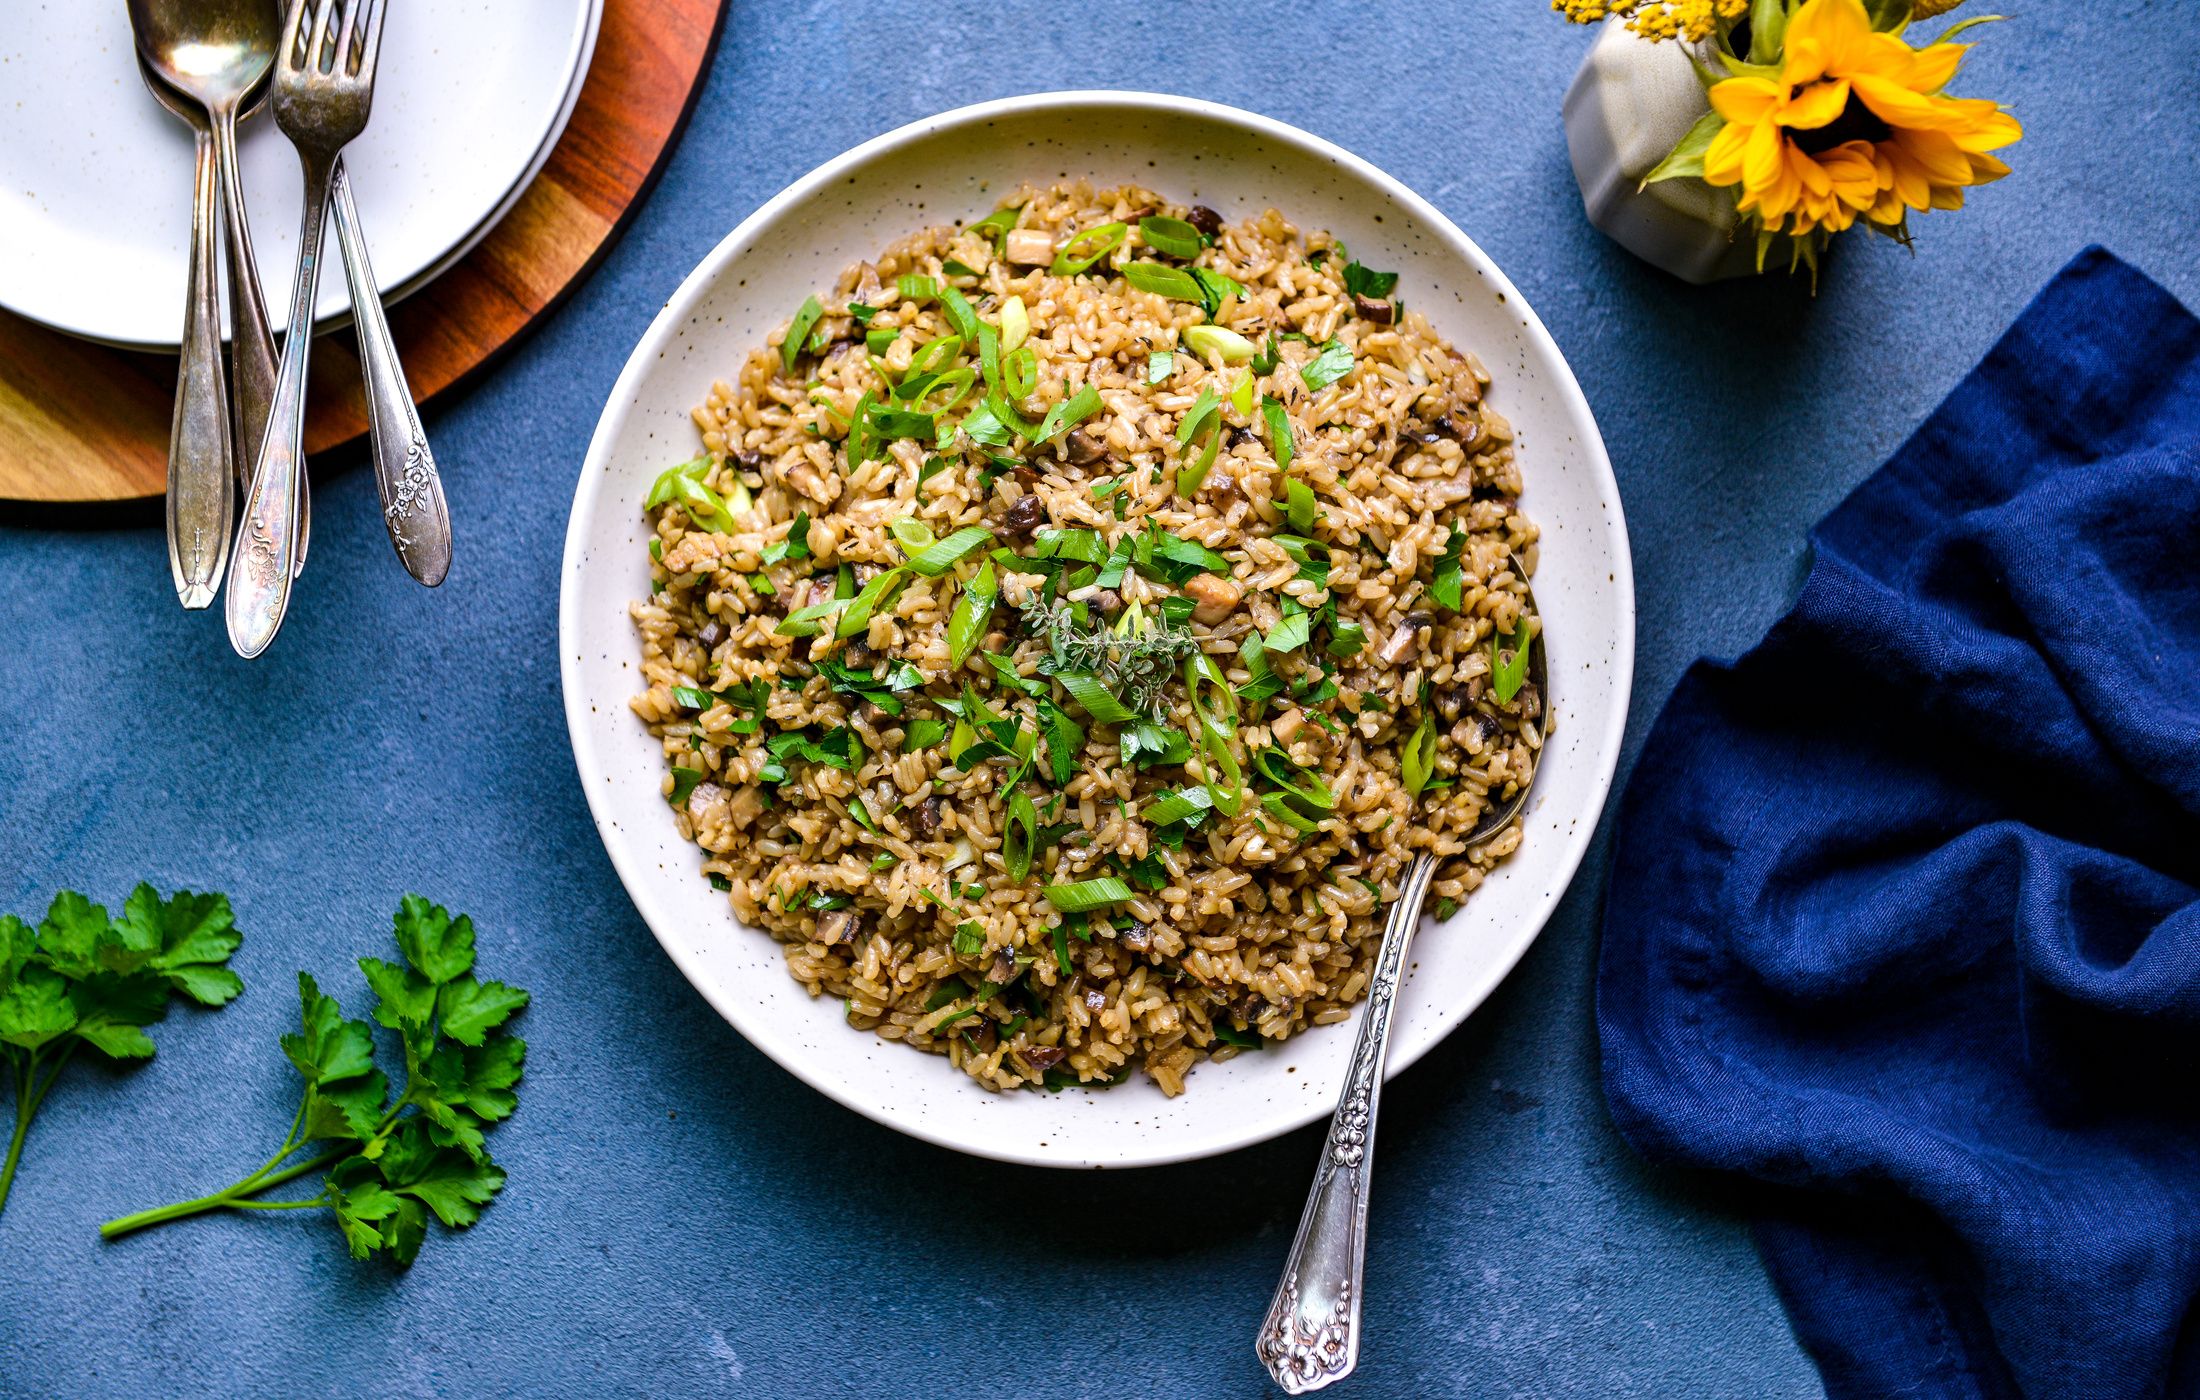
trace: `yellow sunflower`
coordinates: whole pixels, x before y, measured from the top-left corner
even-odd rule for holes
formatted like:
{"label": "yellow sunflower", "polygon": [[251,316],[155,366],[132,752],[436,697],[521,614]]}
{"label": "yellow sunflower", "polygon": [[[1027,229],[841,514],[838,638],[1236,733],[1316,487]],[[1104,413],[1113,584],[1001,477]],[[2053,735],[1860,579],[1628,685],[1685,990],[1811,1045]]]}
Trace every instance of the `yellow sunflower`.
{"label": "yellow sunflower", "polygon": [[1968,46],[1943,41],[1915,50],[1894,35],[1874,31],[1861,0],[1803,0],[1786,24],[1776,76],[1733,76],[1710,87],[1710,104],[1724,123],[1703,153],[1702,177],[1714,186],[1741,186],[1737,206],[1770,230],[1798,236],[1846,230],[1860,216],[1893,232],[1901,228],[1910,210],[1961,208],[1964,188],[1999,179],[2009,167],[1987,153],[2016,141],[2023,135],[2017,122],[1990,100],[1952,98],[1943,94]]}

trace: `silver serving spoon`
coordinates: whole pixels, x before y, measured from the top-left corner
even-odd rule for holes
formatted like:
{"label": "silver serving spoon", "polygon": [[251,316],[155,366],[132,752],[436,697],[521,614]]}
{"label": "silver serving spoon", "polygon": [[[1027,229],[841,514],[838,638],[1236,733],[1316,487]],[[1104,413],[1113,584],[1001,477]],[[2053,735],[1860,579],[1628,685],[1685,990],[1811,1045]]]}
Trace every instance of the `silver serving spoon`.
{"label": "silver serving spoon", "polygon": [[[231,433],[239,491],[249,490],[249,473],[265,430],[276,374],[276,352],[254,254],[236,157],[235,127],[258,113],[266,104],[272,86],[262,80],[224,122],[220,107],[211,113],[164,81],[140,52],[139,71],[149,91],[174,117],[212,136],[227,255],[224,260],[231,322]],[[310,519],[301,482],[297,567],[302,569],[310,533]],[[268,46],[271,54],[280,18],[272,0],[267,0]]]}
{"label": "silver serving spoon", "polygon": [[261,0],[130,0],[129,9],[137,53],[148,70],[205,114],[205,123],[194,121],[195,173],[187,300],[170,446],[167,506],[168,539],[173,579],[183,605],[192,610],[210,605],[226,568],[234,529],[232,492],[237,456],[220,345],[219,308],[211,233],[215,220],[218,157],[214,135],[226,110],[232,133],[237,106],[267,72],[274,49],[262,41]]}
{"label": "silver serving spoon", "polygon": [[[1426,851],[1414,857],[1389,915],[1344,1084],[1310,1194],[1280,1282],[1256,1340],[1256,1353],[1276,1383],[1292,1395],[1320,1389],[1352,1373],[1358,1358],[1370,1180],[1377,1113],[1395,1001],[1436,863]],[[1468,838],[1469,849],[1496,837],[1520,814],[1541,762],[1509,800],[1485,814]],[[1532,723],[1539,738],[1547,726],[1550,694],[1540,621],[1530,641],[1528,678],[1542,706]],[[1516,556],[1511,567],[1525,587],[1526,570]],[[1529,615],[1541,618],[1530,593],[1526,598]]]}

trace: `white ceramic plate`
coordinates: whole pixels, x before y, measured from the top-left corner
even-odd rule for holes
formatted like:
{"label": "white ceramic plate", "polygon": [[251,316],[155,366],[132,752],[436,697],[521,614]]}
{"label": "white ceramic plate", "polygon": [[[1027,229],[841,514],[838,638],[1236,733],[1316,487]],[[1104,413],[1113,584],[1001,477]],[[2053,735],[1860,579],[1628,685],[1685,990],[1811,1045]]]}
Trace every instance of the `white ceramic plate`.
{"label": "white ceramic plate", "polygon": [[1070,1167],[1149,1165],[1206,1156],[1273,1137],[1331,1112],[1358,1020],[1310,1032],[1281,1046],[1194,1069],[1187,1094],[1169,1101],[1140,1074],[1110,1090],[996,1095],[935,1057],[847,1028],[837,999],[812,999],[785,971],[780,944],[739,924],[699,872],[699,851],[679,837],[661,794],[663,751],[626,706],[639,685],[639,645],[627,608],[650,587],[641,499],[657,472],[698,448],[689,410],[812,291],[829,287],[842,269],[919,226],[986,215],[1019,182],[1086,176],[1101,184],[1135,181],[1237,218],[1275,204],[1304,229],[1329,228],[1370,264],[1401,271],[1401,293],[1457,345],[1477,351],[1493,374],[1492,402],[1516,427],[1527,509],[1545,532],[1535,590],[1545,621],[1555,726],[1526,815],[1526,842],[1448,924],[1423,929],[1403,992],[1388,1065],[1393,1074],[1420,1058],[1485,998],[1532,942],[1575,872],[1607,796],[1620,745],[1631,678],[1634,614],[1630,558],[1616,485],[1589,409],[1559,350],[1502,272],[1435,208],[1365,161],[1279,122],[1197,100],[1126,93],[1064,93],[1018,98],[960,109],[882,136],[820,167],[742,222],[675,291],[629,359],[594,436],[577,488],[562,572],[560,640],[564,698],[577,765],[601,838],[636,907],[682,972],[745,1037],[794,1074],[857,1112],[931,1142],[1003,1160]]}
{"label": "white ceramic plate", "polygon": [[[17,5],[0,31],[0,250],[0,306],[72,334],[127,347],[173,350],[180,339],[189,234],[193,144],[187,127],[159,107],[139,79],[124,5],[45,2]],[[600,19],[601,0],[437,0],[436,5],[397,4],[386,25],[372,120],[345,155],[386,300],[418,288],[488,233],[546,160],[578,98]],[[302,188],[297,158],[264,109],[240,131],[240,164],[264,291],[276,330],[288,321]],[[332,268],[318,289],[317,322],[348,314],[349,298],[341,272]]]}

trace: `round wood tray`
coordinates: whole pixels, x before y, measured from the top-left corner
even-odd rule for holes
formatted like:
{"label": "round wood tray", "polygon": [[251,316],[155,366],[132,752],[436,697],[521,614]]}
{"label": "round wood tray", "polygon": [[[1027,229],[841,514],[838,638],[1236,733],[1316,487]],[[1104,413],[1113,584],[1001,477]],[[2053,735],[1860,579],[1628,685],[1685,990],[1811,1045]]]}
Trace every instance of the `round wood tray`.
{"label": "round wood tray", "polygon": [[[388,312],[414,396],[424,404],[486,368],[588,273],[649,187],[690,109],[723,17],[725,0],[606,0],[594,57],[575,110],[544,168],[497,227],[455,266]],[[99,347],[0,310],[0,498],[41,502],[125,501],[163,494],[176,357]],[[348,329],[320,337],[312,361],[306,447],[315,454],[348,445],[365,435],[367,423],[354,338]]]}

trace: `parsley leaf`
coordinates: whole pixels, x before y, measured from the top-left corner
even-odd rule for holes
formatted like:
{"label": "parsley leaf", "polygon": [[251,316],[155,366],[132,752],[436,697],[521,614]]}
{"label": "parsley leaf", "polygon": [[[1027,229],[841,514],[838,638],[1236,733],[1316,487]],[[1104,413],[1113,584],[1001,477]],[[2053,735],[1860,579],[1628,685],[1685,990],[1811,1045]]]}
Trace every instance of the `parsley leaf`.
{"label": "parsley leaf", "polygon": [[[487,1155],[486,1132],[513,1114],[527,1046],[502,1028],[530,999],[524,990],[474,977],[475,932],[470,919],[408,894],[393,919],[399,963],[364,957],[358,964],[374,997],[373,1023],[396,1032],[407,1079],[397,1094],[376,1062],[373,1024],[350,1018],[308,973],[299,974],[300,1029],[280,1037],[281,1048],[304,1082],[298,1113],[274,1156],[260,1169],[216,1194],[124,1217],[100,1227],[106,1239],[220,1208],[326,1208],[353,1258],[383,1253],[400,1267],[410,1265],[427,1236],[428,1216],[455,1230],[471,1225],[505,1184],[505,1173]],[[267,1201],[262,1197],[277,1186],[325,1169],[318,1194],[295,1200]],[[300,1162],[291,1160],[315,1143],[334,1144]]]}
{"label": "parsley leaf", "polygon": [[143,1028],[166,1017],[170,995],[180,995],[205,1007],[220,1007],[240,994],[243,982],[225,964],[241,942],[226,895],[180,891],[164,900],[148,883],[137,886],[117,917],[73,890],[58,893],[37,928],[13,915],[0,916],[0,1067],[15,1090],[16,1126],[0,1169],[0,1210],[4,1208],[33,1118],[74,1052],[85,1044],[114,1060],[135,1061],[153,1057],[155,1046]]}

